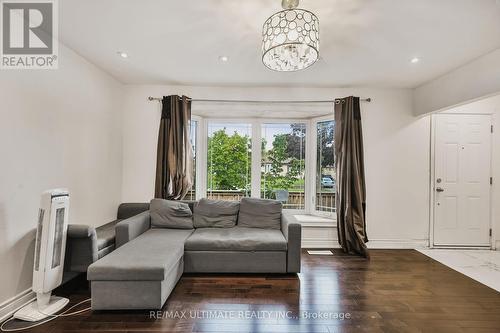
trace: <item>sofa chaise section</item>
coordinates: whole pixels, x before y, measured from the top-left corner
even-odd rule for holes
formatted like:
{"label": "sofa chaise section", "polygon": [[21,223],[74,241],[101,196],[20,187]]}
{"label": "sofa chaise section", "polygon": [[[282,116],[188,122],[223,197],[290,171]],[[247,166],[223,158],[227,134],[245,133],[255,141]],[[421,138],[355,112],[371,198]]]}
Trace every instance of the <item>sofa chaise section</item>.
{"label": "sofa chaise section", "polygon": [[113,252],[89,266],[87,276],[91,282],[92,304],[92,310],[121,309],[160,309],[175,286],[183,272],[184,264],[183,260],[184,242],[189,237],[193,230],[166,229],[149,229],[120,247],[118,251]]}

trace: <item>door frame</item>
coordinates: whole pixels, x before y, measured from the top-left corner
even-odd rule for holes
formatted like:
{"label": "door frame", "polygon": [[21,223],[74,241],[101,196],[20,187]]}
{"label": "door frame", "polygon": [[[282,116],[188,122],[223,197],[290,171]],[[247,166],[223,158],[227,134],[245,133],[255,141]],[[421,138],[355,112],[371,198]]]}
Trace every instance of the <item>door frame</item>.
{"label": "door frame", "polygon": [[[461,246],[457,245],[451,246],[434,245],[434,238],[435,214],[435,192],[434,188],[435,180],[435,168],[436,136],[436,117],[440,115],[453,115],[457,116],[470,115],[476,115],[489,116],[491,125],[493,125],[493,114],[489,113],[460,113],[444,112],[442,113],[435,113],[430,115],[430,166],[429,189],[429,239],[428,248],[434,248],[451,249],[455,248],[460,249],[494,249],[494,245],[496,244],[495,234],[495,225],[493,222],[493,188],[495,180],[489,189],[490,193],[489,226],[492,231],[491,233],[489,246]],[[490,145],[490,177],[493,177],[493,145],[494,143],[492,134],[490,137],[491,144]]]}

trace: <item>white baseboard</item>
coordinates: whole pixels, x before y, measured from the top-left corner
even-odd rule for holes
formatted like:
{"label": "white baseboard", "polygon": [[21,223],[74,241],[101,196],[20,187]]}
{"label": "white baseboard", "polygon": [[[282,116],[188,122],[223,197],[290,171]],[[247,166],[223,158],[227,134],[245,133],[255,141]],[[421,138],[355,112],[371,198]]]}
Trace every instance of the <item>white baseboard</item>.
{"label": "white baseboard", "polygon": [[36,295],[30,288],[9,299],[1,304],[0,305],[0,322],[2,322],[10,317],[13,313],[26,304],[36,299]]}
{"label": "white baseboard", "polygon": [[[427,248],[428,240],[398,239],[390,239],[386,240],[370,240],[367,244],[368,249],[408,249]],[[322,239],[302,239],[302,248],[340,248],[337,239],[332,239],[328,240]]]}
{"label": "white baseboard", "polygon": [[374,239],[376,240],[370,240],[367,244],[368,249],[407,249],[428,248],[428,240],[403,239],[378,239],[380,240]]}
{"label": "white baseboard", "polygon": [[[302,248],[339,248],[337,237],[337,229],[335,225],[329,224],[322,224],[312,225],[304,224],[302,228]],[[428,248],[428,239],[370,239],[366,246],[370,249],[405,249]],[[497,248],[500,248],[500,240],[498,245]]]}

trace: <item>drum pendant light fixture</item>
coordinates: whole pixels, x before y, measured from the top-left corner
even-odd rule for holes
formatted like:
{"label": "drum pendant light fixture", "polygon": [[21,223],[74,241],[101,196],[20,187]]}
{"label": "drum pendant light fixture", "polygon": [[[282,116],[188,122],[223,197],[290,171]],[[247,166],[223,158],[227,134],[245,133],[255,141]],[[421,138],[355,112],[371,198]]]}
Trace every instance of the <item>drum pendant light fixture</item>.
{"label": "drum pendant light fixture", "polygon": [[262,36],[262,61],[267,68],[277,71],[296,71],[308,68],[316,62],[319,58],[319,20],[316,15],[309,11],[297,8],[300,0],[282,0],[282,4],[283,10],[276,13],[267,19],[263,25]]}

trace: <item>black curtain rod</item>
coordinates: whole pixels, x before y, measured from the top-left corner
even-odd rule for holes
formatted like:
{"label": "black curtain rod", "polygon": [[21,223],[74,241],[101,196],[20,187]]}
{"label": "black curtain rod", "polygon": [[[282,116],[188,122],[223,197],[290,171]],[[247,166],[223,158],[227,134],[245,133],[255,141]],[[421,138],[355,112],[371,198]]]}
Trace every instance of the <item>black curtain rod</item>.
{"label": "black curtain rod", "polygon": [[[233,103],[243,103],[266,104],[302,104],[325,103],[334,103],[336,104],[341,103],[342,99],[326,100],[297,100],[293,101],[273,100],[268,101],[264,100],[236,100],[214,99],[195,99],[189,98],[187,99],[193,102],[198,102]],[[148,99],[150,101],[156,101],[161,102],[162,98],[155,97],[149,96]],[[367,102],[371,102],[373,100],[370,98],[364,98],[359,101]]]}

